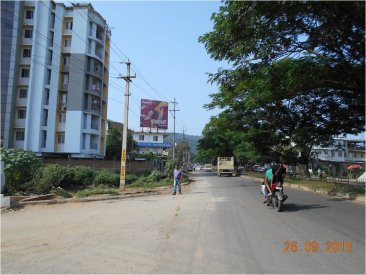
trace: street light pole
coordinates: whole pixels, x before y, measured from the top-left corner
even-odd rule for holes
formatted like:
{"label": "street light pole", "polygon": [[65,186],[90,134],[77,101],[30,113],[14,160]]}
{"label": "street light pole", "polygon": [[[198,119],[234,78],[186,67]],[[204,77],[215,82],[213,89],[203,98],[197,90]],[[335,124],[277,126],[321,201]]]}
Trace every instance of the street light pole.
{"label": "street light pole", "polygon": [[129,61],[125,64],[127,64],[127,76],[121,76],[117,78],[123,78],[126,82],[125,98],[124,115],[123,135],[122,142],[121,160],[120,179],[120,185],[119,190],[124,192],[125,188],[126,171],[127,151],[127,141],[128,121],[129,99],[130,94],[129,89],[131,78],[135,78],[137,76],[130,76],[130,67],[131,63]]}
{"label": "street light pole", "polygon": [[174,114],[178,111],[181,111],[178,109],[176,109],[176,105],[179,103],[175,101],[177,100],[174,98],[174,101],[169,103],[172,103],[174,107],[172,110],[168,110],[172,112],[173,112],[173,118],[174,122],[173,131],[173,159],[175,159],[175,133],[176,135],[175,128],[175,122],[176,114]]}

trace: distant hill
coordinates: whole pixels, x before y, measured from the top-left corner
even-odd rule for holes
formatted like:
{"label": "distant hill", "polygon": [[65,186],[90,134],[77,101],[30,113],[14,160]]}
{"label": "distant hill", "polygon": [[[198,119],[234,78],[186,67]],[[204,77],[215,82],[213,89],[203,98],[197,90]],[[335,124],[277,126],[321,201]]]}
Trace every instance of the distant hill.
{"label": "distant hill", "polygon": [[[192,153],[196,154],[197,152],[197,147],[198,141],[201,137],[202,136],[190,135],[185,134],[183,137],[183,134],[179,133],[176,133],[175,138],[175,142],[178,143],[182,142],[184,141],[188,143],[190,147]],[[166,133],[169,135],[164,138],[164,142],[168,142],[172,144],[173,146],[173,133]]]}

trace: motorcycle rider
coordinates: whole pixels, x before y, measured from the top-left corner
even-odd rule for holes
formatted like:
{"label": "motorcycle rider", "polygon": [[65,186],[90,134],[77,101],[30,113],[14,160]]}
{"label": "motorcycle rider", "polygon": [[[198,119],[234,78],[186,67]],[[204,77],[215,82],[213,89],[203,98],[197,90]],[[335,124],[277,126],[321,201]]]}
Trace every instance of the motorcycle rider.
{"label": "motorcycle rider", "polygon": [[288,167],[287,165],[283,163],[281,164],[273,163],[270,169],[267,170],[265,174],[264,184],[263,193],[265,197],[265,201],[264,201],[268,206],[270,199],[271,194],[272,196],[272,192],[271,185],[275,183],[279,183],[279,187],[283,185],[284,178]]}

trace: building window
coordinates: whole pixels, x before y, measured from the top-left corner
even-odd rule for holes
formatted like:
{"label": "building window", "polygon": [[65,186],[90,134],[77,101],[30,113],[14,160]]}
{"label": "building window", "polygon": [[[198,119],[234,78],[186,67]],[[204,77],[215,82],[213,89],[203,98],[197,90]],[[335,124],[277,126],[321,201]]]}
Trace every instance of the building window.
{"label": "building window", "polygon": [[63,65],[65,66],[69,66],[69,62],[70,58],[69,56],[64,56],[63,59]]}
{"label": "building window", "polygon": [[21,77],[24,78],[29,78],[30,70],[28,69],[24,69],[24,67],[21,71]]}
{"label": "building window", "polygon": [[139,135],[139,141],[144,141],[144,135]]}
{"label": "building window", "polygon": [[34,13],[34,11],[32,10],[26,10],[25,14],[25,18],[28,19],[33,19]]}
{"label": "building window", "polygon": [[335,157],[335,151],[331,151],[331,156],[334,157]]}
{"label": "building window", "polygon": [[51,69],[47,69],[47,84],[50,84],[51,80]]}
{"label": "building window", "polygon": [[16,141],[24,141],[24,131],[16,131]]}
{"label": "building window", "polygon": [[83,121],[83,128],[86,129],[87,129],[87,114],[84,114],[83,117],[84,118]]}
{"label": "building window", "polygon": [[62,75],[62,84],[68,84],[69,82],[69,74],[67,73],[63,74]]}
{"label": "building window", "polygon": [[52,12],[51,15],[51,28],[54,28],[55,22],[55,13]]}
{"label": "building window", "polygon": [[45,148],[46,146],[47,135],[47,131],[44,131],[43,129],[42,134],[42,147]]}
{"label": "building window", "polygon": [[338,157],[342,157],[343,156],[342,151],[338,151]]}
{"label": "building window", "polygon": [[30,58],[31,56],[31,49],[27,48],[29,49],[23,49],[23,57],[26,58]]}
{"label": "building window", "polygon": [[68,20],[67,22],[66,20],[66,30],[72,30],[73,26],[73,21]]}
{"label": "building window", "polygon": [[19,92],[19,98],[27,98],[27,89],[20,89]]}
{"label": "building window", "polygon": [[45,109],[43,111],[43,126],[47,126],[48,122],[48,111],[49,110]]}
{"label": "building window", "polygon": [[66,113],[60,113],[58,117],[58,122],[61,123],[65,123],[66,121]]}
{"label": "building window", "polygon": [[54,39],[54,35],[53,31],[50,31],[49,46],[53,46]]}
{"label": "building window", "polygon": [[67,104],[67,94],[65,93],[61,93],[60,96],[60,103],[63,104]]}
{"label": "building window", "polygon": [[86,149],[86,134],[83,133],[82,148],[82,149]]}
{"label": "building window", "polygon": [[60,133],[59,135],[58,133],[58,139],[57,137],[58,143],[59,144],[64,144],[65,142],[65,137],[64,133]]}
{"label": "building window", "polygon": [[158,141],[158,136],[153,136],[153,141],[157,141],[156,142]]}
{"label": "building window", "polygon": [[32,29],[25,29],[24,34],[24,38],[32,38],[33,34],[33,33]]}
{"label": "building window", "polygon": [[49,103],[49,97],[50,91],[47,87],[45,90],[44,99],[44,105],[48,105]]}
{"label": "building window", "polygon": [[18,119],[25,119],[26,117],[26,110],[24,109],[19,109],[18,112]]}
{"label": "building window", "polygon": [[64,47],[71,47],[71,39],[65,39],[64,42]]}

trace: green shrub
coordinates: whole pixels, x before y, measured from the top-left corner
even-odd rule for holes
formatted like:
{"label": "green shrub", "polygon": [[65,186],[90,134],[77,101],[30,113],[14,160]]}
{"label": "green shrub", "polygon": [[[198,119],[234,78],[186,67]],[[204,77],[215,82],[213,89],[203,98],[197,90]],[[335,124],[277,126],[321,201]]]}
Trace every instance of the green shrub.
{"label": "green shrub", "polygon": [[119,185],[120,179],[120,175],[110,171],[111,170],[104,169],[100,169],[102,170],[97,171],[96,175],[94,179],[94,184],[97,185],[101,185],[118,187]]}
{"label": "green shrub", "polygon": [[152,171],[150,175],[148,177],[148,179],[147,177],[148,182],[157,182],[164,177],[164,174],[162,172],[155,170],[153,171]]}
{"label": "green shrub", "polygon": [[127,174],[126,177],[126,184],[131,184],[137,180],[138,180],[139,176],[134,174]]}
{"label": "green shrub", "polygon": [[53,191],[55,194],[64,198],[70,198],[73,196],[70,193],[63,189],[59,187],[53,190]]}
{"label": "green shrub", "polygon": [[175,159],[169,159],[167,162],[166,160],[164,172],[165,176],[169,177],[170,178],[174,177],[173,176],[173,172],[175,168],[178,163]]}
{"label": "green shrub", "polygon": [[89,167],[83,166],[75,166],[71,168],[68,169],[72,169],[73,177],[73,183],[74,185],[83,186],[91,185],[92,184],[96,174],[94,170]]}
{"label": "green shrub", "polygon": [[40,169],[37,174],[33,177],[32,181],[27,184],[28,190],[34,191],[38,193],[48,193],[51,189],[59,187],[64,188],[68,188],[72,186],[74,177],[73,170],[69,168],[56,164],[49,164]]}
{"label": "green shrub", "polygon": [[129,185],[129,187],[135,188],[144,187],[148,184],[148,180],[147,177],[143,176],[140,176],[136,181]]}
{"label": "green shrub", "polygon": [[41,167],[43,164],[41,159],[36,156],[33,152],[21,150],[22,149],[1,149],[1,159],[4,163],[4,171],[6,179],[5,192],[11,195],[17,192],[21,191],[25,191],[26,187],[26,182],[30,181]]}

